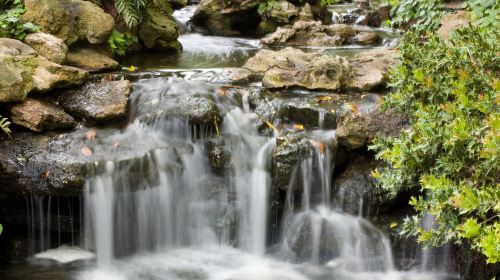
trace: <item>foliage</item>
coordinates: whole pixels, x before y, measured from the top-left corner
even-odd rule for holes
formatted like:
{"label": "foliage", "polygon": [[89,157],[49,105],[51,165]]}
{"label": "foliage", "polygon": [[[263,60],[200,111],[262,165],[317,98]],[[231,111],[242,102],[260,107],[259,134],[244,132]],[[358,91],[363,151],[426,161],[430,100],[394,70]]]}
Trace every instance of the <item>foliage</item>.
{"label": "foliage", "polygon": [[398,27],[414,23],[414,26],[417,31],[423,31],[436,30],[440,24],[440,20],[443,14],[441,10],[441,0],[423,0],[419,1],[409,0],[400,0],[402,1],[392,2],[393,6],[391,12],[393,19],[392,24]]}
{"label": "foliage", "polygon": [[21,20],[21,16],[26,11],[20,0],[2,0],[2,7],[8,7],[8,8],[0,12],[0,34],[2,30],[7,33],[7,36],[21,40],[23,40],[26,35],[30,33],[38,31],[38,27],[31,22],[23,23]]}
{"label": "foliage", "polygon": [[131,34],[127,32],[126,33],[122,33],[116,30],[114,30],[110,36],[107,41],[113,53],[118,55],[121,56],[125,55],[126,52],[129,47],[133,44],[138,42],[138,40],[136,36]]}
{"label": "foliage", "polygon": [[11,131],[9,127],[11,123],[7,118],[3,118],[0,114],[0,130],[2,130],[5,134],[10,135]]}
{"label": "foliage", "polygon": [[500,2],[497,0],[469,0],[467,4],[472,14],[472,18],[478,21],[479,25],[484,27],[499,28],[500,17],[499,13],[500,9]]}
{"label": "foliage", "polygon": [[0,223],[0,236],[3,230],[3,227]]}
{"label": "foliage", "polygon": [[[384,108],[391,108],[409,116],[411,121],[411,128],[394,138],[376,140],[370,148],[378,151],[377,157],[388,163],[388,168],[374,173],[381,187],[395,194],[405,189],[420,187],[419,197],[413,197],[410,202],[417,212],[415,216],[406,220],[402,228],[402,233],[415,236],[427,246],[437,246],[453,241],[459,243],[466,240],[472,244],[473,248],[485,255],[488,263],[500,262],[500,80],[499,33],[497,29],[471,26],[457,31],[445,41],[432,34],[424,42],[418,34],[411,32],[405,35],[400,46],[402,63],[391,75],[391,86],[396,90],[384,99]],[[421,221],[427,214],[435,217],[434,227],[430,229],[421,229]]]}
{"label": "foliage", "polygon": [[129,27],[136,26],[142,22],[144,18],[144,13],[147,5],[152,5],[157,8],[163,11],[170,11],[171,9],[168,0],[115,0],[115,6],[118,12],[123,19]]}

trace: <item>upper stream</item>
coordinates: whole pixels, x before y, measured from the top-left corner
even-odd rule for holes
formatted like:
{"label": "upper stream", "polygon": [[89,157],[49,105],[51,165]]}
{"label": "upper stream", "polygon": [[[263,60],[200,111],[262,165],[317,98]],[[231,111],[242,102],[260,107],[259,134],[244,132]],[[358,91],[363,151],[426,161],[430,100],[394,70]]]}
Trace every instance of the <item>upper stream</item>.
{"label": "upper stream", "polygon": [[[194,8],[188,7],[174,14],[183,26],[184,34],[179,38],[185,50],[177,55],[145,54],[129,58],[122,64],[136,66],[140,70],[135,73],[115,73],[133,78],[133,91],[130,98],[130,110],[128,122],[119,128],[98,128],[91,149],[101,157],[91,165],[81,206],[82,225],[80,235],[82,251],[70,252],[77,255],[95,252],[96,260],[68,265],[51,266],[29,265],[14,266],[3,272],[7,279],[155,280],[159,279],[178,280],[291,280],[392,279],[408,280],[455,279],[447,274],[429,270],[396,271],[389,237],[363,215],[361,200],[355,213],[345,210],[345,190],[332,188],[336,159],[335,130],[323,130],[321,117],[316,127],[304,133],[312,148],[304,152],[288,180],[288,187],[282,202],[278,203],[270,169],[282,122],[279,118],[268,120],[268,134],[258,130],[259,118],[248,102],[252,92],[259,88],[259,83],[229,90],[217,80],[223,68],[240,66],[261,47],[257,39],[208,36],[190,32],[186,24]],[[169,117],[162,110],[186,96],[212,99],[222,119],[209,123],[193,125],[187,121]],[[358,102],[360,110],[370,110],[380,97],[373,93],[372,98],[344,97],[337,106],[339,110],[348,102]],[[80,127],[59,144],[59,148],[74,151],[87,128]],[[307,49],[307,51],[350,56],[366,49],[356,46],[331,49]],[[314,96],[317,92],[288,92],[290,99]],[[219,152],[221,162],[213,163],[213,151]],[[278,107],[288,102],[285,97],[276,98]],[[50,254],[64,257],[65,251],[61,249]],[[218,163],[224,165],[223,172],[213,166]],[[45,244],[42,249],[58,246]],[[391,38],[385,44],[392,44]]]}

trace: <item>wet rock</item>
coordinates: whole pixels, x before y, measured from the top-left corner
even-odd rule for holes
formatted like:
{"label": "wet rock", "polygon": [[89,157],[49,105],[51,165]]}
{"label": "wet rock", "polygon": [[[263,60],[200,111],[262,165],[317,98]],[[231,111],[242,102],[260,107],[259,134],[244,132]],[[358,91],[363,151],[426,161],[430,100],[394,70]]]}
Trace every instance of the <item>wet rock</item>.
{"label": "wet rock", "polygon": [[[291,48],[286,48],[279,51],[263,50],[259,51],[256,55],[247,61],[243,68],[252,71],[247,73],[254,77],[262,77],[263,85],[268,88],[276,88],[299,87],[310,89],[317,89],[340,90],[350,77],[351,73],[351,67],[346,59],[338,56],[332,56],[310,53],[306,53],[300,50]],[[249,78],[243,75],[238,78],[243,79]],[[236,83],[239,80],[234,79]]]}
{"label": "wet rock", "polygon": [[52,35],[45,33],[39,32],[35,33],[29,34],[25,37],[24,42],[31,47],[36,50],[38,54],[46,58],[50,61],[58,64],[62,64],[64,62],[68,48],[64,42],[64,41]]}
{"label": "wet rock", "polygon": [[371,172],[376,169],[380,164],[371,157],[363,157],[355,160],[350,163],[344,172],[343,172],[335,179],[334,188],[337,193],[338,204],[345,211],[353,215],[361,215],[364,217],[371,217],[377,215],[379,210],[383,207],[390,206],[395,198],[375,185],[375,179],[371,176]]}
{"label": "wet rock", "polygon": [[159,100],[157,99],[145,105],[148,108],[143,108],[143,111],[148,113],[141,116],[141,119],[147,123],[155,122],[160,119],[177,119],[186,120],[191,124],[211,127],[222,120],[217,104],[212,100],[203,96],[191,96],[182,96],[166,97]]}
{"label": "wet rock", "polygon": [[176,51],[181,51],[182,47],[177,39],[179,36],[179,27],[171,15],[173,11],[162,11],[152,7],[147,7],[146,12],[145,19],[139,27],[138,36],[144,45],[149,49],[165,52]]}
{"label": "wet rock", "polygon": [[275,32],[261,39],[261,43],[268,46],[314,46],[329,47],[340,46],[357,40],[361,42],[362,39],[370,35],[371,40],[362,40],[364,44],[374,44],[378,42],[379,36],[374,32],[361,32],[366,33],[359,38],[353,37],[362,31],[351,25],[340,24],[324,25],[320,22],[308,21],[298,21],[293,26],[281,27]]}
{"label": "wet rock", "polygon": [[442,38],[446,38],[455,30],[459,28],[468,26],[471,21],[471,16],[469,12],[467,11],[458,11],[454,13],[447,14],[442,18],[441,22],[441,26],[437,32],[438,36]]}
{"label": "wet rock", "polygon": [[114,21],[112,16],[104,12],[101,8],[89,1],[75,0],[48,0],[44,1],[32,0],[25,0],[24,3],[26,10],[22,17],[23,21],[31,22],[39,26],[41,31],[47,33],[51,34],[65,41],[68,46],[79,40],[85,40],[92,44],[99,44],[106,41],[114,28]]}
{"label": "wet rock", "polygon": [[[277,137],[277,145],[272,155],[272,171],[273,185],[282,190],[287,190],[296,167],[300,160],[308,157],[312,150],[311,142],[306,138],[304,133],[300,133],[296,134],[293,134]],[[299,189],[301,179],[296,177],[295,181],[297,184],[291,187],[295,189]]]}
{"label": "wet rock", "polygon": [[362,32],[353,37],[353,41],[356,43],[363,45],[374,45],[380,42],[381,39],[376,33],[372,32]]}
{"label": "wet rock", "polygon": [[201,0],[196,10],[192,20],[195,25],[200,26],[207,29],[208,32],[214,35],[236,35],[250,31],[254,31],[261,19],[257,11],[258,6],[261,1],[255,0],[232,0],[228,1],[218,0]]}
{"label": "wet rock", "polygon": [[325,6],[320,5],[319,1],[314,0],[304,1],[286,1],[282,0],[276,1],[265,11],[258,12],[258,8],[262,1],[254,0],[231,0],[227,1],[219,0],[202,0],[197,8],[192,20],[194,24],[205,29],[210,33],[214,35],[221,35],[225,36],[232,35],[251,34],[264,34],[275,31],[277,27],[288,24],[292,24],[299,20],[320,20],[327,24],[331,22],[331,15]]}
{"label": "wet rock", "polygon": [[97,84],[93,83],[88,83],[78,89],[63,92],[59,97],[59,101],[62,107],[68,112],[74,116],[84,119],[91,122],[101,123],[119,120],[125,118],[127,111],[128,99],[131,89],[131,83],[125,79],[121,81],[110,81],[102,82]]}
{"label": "wet rock", "polygon": [[289,100],[280,105],[279,116],[284,120],[303,125],[307,128],[311,128],[336,129],[336,121],[337,117],[336,114],[320,107],[312,101]]}
{"label": "wet rock", "polygon": [[394,136],[400,133],[407,126],[407,120],[402,116],[390,111],[381,112],[380,107],[362,113],[360,112],[353,112],[346,114],[340,118],[336,134],[339,143],[349,149],[356,149],[364,146],[370,143],[377,135],[383,136]]}
{"label": "wet rock", "polygon": [[382,23],[390,19],[390,13],[391,7],[389,6],[383,6],[373,11],[370,11],[359,23],[360,25],[364,25],[372,27],[379,27],[383,24]]}
{"label": "wet rock", "polygon": [[93,48],[74,48],[68,52],[66,57],[65,64],[82,69],[92,72],[97,72],[105,70],[115,69],[119,66],[118,62],[113,59],[104,51]]}
{"label": "wet rock", "polygon": [[51,103],[37,99],[29,98],[20,103],[13,105],[10,109],[12,122],[18,125],[20,125],[34,131],[39,132],[46,130],[62,130],[71,129],[76,126],[75,120],[69,115],[65,113],[62,109]]}
{"label": "wet rock", "polygon": [[45,92],[55,88],[71,85],[78,85],[83,83],[89,75],[86,71],[67,66],[63,66],[49,61],[45,58],[37,55],[33,49],[27,45],[19,41],[5,38],[0,38],[0,102],[11,102],[24,100],[29,92]]}
{"label": "wet rock", "polygon": [[227,170],[231,167],[231,155],[229,151],[225,147],[224,138],[213,138],[205,142],[205,149],[207,156],[209,160],[209,164],[212,169],[216,174],[221,175]]}
{"label": "wet rock", "polygon": [[171,6],[172,8],[177,9],[183,8],[183,7],[187,6],[189,1],[187,0],[168,0],[168,2]]}
{"label": "wet rock", "polygon": [[354,71],[353,79],[346,85],[350,89],[360,91],[370,91],[380,89],[386,86],[388,79],[388,74],[390,70],[396,67],[399,62],[399,53],[394,49],[382,48],[360,53],[354,58],[350,60]]}

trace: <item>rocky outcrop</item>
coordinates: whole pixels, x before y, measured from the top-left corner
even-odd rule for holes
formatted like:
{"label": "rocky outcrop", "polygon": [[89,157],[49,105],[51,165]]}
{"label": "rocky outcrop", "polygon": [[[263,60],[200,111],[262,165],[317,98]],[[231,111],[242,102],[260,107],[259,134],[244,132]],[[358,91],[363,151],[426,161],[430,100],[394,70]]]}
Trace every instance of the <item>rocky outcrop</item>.
{"label": "rocky outcrop", "polygon": [[119,65],[119,63],[113,59],[104,51],[93,48],[74,48],[68,52],[66,57],[65,64],[86,70],[92,72],[98,72],[106,70],[116,69]]}
{"label": "rocky outcrop", "polygon": [[372,11],[371,11],[367,14],[365,16],[358,24],[373,27],[379,27],[383,24],[382,23],[390,19],[390,13],[391,7],[389,6],[382,6],[377,9]]}
{"label": "rocky outcrop", "polygon": [[32,48],[25,44],[16,40],[4,38],[0,38],[0,102],[11,102],[24,100],[29,92],[45,92],[55,88],[71,85],[75,85],[82,84],[89,75],[86,71],[67,66],[63,66],[49,61],[44,57],[38,56]]}
{"label": "rocky outcrop", "polygon": [[228,1],[216,0],[202,0],[196,11],[192,20],[195,25],[205,29],[210,33],[216,35],[230,35],[253,34],[258,33],[263,34],[274,31],[279,26],[291,24],[299,20],[320,20],[326,23],[331,23],[331,15],[325,7],[320,5],[319,1],[287,1],[283,0],[275,1],[270,5],[266,6],[266,9],[258,11],[262,1],[252,0],[232,0]]}
{"label": "rocky outcrop", "polygon": [[372,177],[371,172],[379,166],[379,163],[370,156],[365,156],[356,159],[349,163],[348,167],[335,179],[334,188],[337,193],[335,196],[338,200],[338,205],[345,211],[353,215],[358,215],[362,214],[363,217],[371,217],[378,214],[379,210],[383,210],[383,206],[390,206],[395,198],[381,188],[376,187],[376,180]]}
{"label": "rocky outcrop", "polygon": [[60,94],[59,98],[59,102],[64,109],[72,115],[86,120],[91,122],[102,123],[124,119],[127,113],[128,99],[131,89],[131,83],[125,79],[121,81],[109,81],[98,83],[88,83],[79,89],[66,91]]}
{"label": "rocky outcrop", "polygon": [[467,11],[456,11],[458,12],[451,13],[444,15],[441,21],[441,26],[437,32],[438,36],[442,38],[446,38],[455,30],[459,28],[468,26],[471,21],[471,14]]}
{"label": "rocky outcrop", "polygon": [[105,42],[111,33],[114,27],[114,21],[112,16],[104,12],[101,8],[89,1],[75,0],[48,0],[44,1],[32,0],[25,0],[26,13],[21,17],[26,21],[31,22],[39,26],[42,32],[51,34],[63,40],[69,45],[79,40],[85,40],[93,44],[99,44]]}
{"label": "rocky outcrop", "polygon": [[388,74],[390,70],[396,67],[399,62],[399,53],[394,49],[380,48],[382,49],[376,49],[358,54],[356,57],[350,60],[354,71],[353,77],[346,87],[350,89],[360,91],[371,91],[386,87],[388,79]]}
{"label": "rocky outcrop", "polygon": [[233,0],[229,1],[217,0],[201,0],[192,19],[194,24],[203,28],[213,35],[237,35],[253,29],[257,26],[261,19],[257,11],[260,1],[256,0]]}
{"label": "rocky outcrop", "polygon": [[337,141],[350,150],[360,148],[368,144],[378,135],[383,137],[390,136],[396,136],[407,126],[407,119],[402,116],[391,111],[382,112],[380,107],[364,112],[351,112],[341,117],[336,131]]}
{"label": "rocky outcrop", "polygon": [[58,64],[62,64],[64,62],[68,48],[64,42],[64,41],[52,35],[46,33],[39,32],[35,33],[29,34],[25,37],[24,42],[31,47],[40,55],[46,58],[50,61]]}
{"label": "rocky outcrop", "polygon": [[46,130],[62,130],[71,129],[76,126],[75,120],[61,109],[52,103],[37,99],[29,98],[20,103],[13,105],[10,109],[12,122],[25,127],[33,131],[40,132]]}
{"label": "rocky outcrop", "polygon": [[182,47],[177,39],[179,36],[179,27],[171,15],[171,11],[162,11],[152,7],[147,7],[145,14],[145,19],[139,27],[138,36],[144,45],[149,49],[165,52],[176,51],[181,51]]}
{"label": "rocky outcrop", "polygon": [[299,87],[310,89],[317,89],[340,90],[347,82],[350,78],[352,73],[352,69],[348,61],[344,58],[337,56],[332,56],[310,53],[306,53],[300,50],[291,48],[286,48],[279,51],[263,50],[259,51],[256,55],[248,60],[243,67],[246,74],[236,73],[232,76],[234,81],[247,80],[255,78],[262,78],[263,85],[268,88],[276,88]]}
{"label": "rocky outcrop", "polygon": [[[277,31],[261,39],[261,43],[268,46],[313,46],[330,47],[339,46],[350,43],[361,43],[366,45],[379,43],[380,37],[374,32],[362,31],[354,26],[342,24],[323,25],[321,22],[316,21],[298,21],[293,26],[281,27],[277,29]],[[369,36],[369,40],[365,38]]]}

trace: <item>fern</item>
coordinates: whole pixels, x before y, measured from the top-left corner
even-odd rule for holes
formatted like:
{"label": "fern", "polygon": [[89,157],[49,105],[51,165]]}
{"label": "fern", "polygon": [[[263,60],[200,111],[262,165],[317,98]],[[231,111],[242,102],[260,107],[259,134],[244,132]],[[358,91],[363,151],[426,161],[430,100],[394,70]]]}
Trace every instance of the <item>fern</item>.
{"label": "fern", "polygon": [[3,118],[0,114],[0,130],[2,130],[5,134],[10,135],[11,133],[11,131],[9,127],[11,123],[7,118]]}
{"label": "fern", "polygon": [[[171,10],[170,5],[167,0],[115,0],[115,6],[117,11],[129,27],[136,26],[141,23],[144,17],[144,12],[148,4],[152,5],[162,11],[170,12]],[[95,1],[100,1],[98,0],[92,0]]]}

